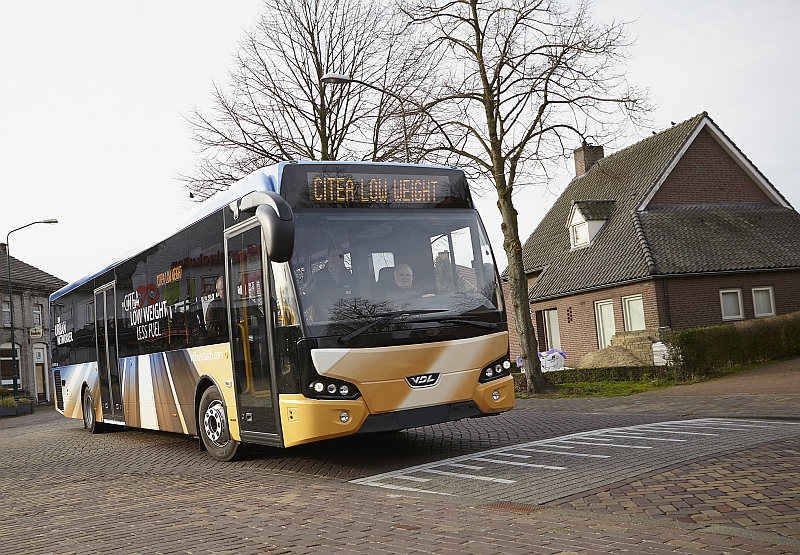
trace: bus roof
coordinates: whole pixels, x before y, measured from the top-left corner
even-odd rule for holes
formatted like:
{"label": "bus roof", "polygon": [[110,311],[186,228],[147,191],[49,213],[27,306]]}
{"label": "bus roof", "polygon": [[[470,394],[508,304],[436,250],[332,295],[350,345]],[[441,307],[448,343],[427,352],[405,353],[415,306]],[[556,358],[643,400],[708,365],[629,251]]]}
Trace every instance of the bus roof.
{"label": "bus roof", "polygon": [[[51,302],[99,276],[118,265],[154,246],[163,240],[185,229],[194,223],[214,213],[251,192],[258,191],[271,191],[280,194],[281,177],[284,167],[290,164],[315,165],[328,165],[338,162],[326,161],[288,161],[278,163],[258,170],[232,184],[229,189],[217,193],[202,202],[179,218],[172,221],[171,225],[160,232],[158,239],[149,239],[131,247],[111,263],[67,285],[50,295]],[[452,169],[446,166],[397,163],[337,161],[346,165],[417,167]]]}

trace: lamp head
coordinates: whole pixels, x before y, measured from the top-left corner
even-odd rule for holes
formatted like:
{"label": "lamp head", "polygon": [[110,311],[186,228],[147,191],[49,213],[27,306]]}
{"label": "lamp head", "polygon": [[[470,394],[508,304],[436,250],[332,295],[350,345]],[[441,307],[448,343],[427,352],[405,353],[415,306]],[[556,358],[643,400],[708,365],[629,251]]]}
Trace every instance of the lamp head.
{"label": "lamp head", "polygon": [[57,224],[59,220],[55,219],[46,219],[44,220],[43,220],[39,223],[52,224]]}
{"label": "lamp head", "polygon": [[336,84],[345,84],[353,82],[352,78],[342,74],[332,73],[325,73],[321,79],[323,83]]}

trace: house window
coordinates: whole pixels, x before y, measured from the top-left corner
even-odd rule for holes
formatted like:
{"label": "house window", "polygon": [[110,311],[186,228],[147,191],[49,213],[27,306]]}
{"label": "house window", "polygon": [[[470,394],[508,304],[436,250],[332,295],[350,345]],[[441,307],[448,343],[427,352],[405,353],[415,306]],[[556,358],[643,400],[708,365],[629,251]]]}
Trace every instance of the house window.
{"label": "house window", "polygon": [[35,304],[33,308],[33,326],[39,328],[43,327],[43,321],[42,317],[43,313],[43,305],[39,304]]}
{"label": "house window", "polygon": [[572,248],[576,248],[588,245],[589,243],[589,237],[588,224],[581,214],[579,210],[574,210],[574,211],[570,225],[570,235]]}
{"label": "house window", "polygon": [[561,350],[559,327],[558,320],[558,313],[556,309],[552,309],[543,311],[545,325],[547,344],[548,349],[557,349]]}
{"label": "house window", "polygon": [[755,317],[767,317],[776,315],[775,309],[773,288],[769,285],[764,287],[755,287],[752,289]]}
{"label": "house window", "polygon": [[741,289],[725,289],[720,291],[720,295],[722,314],[722,320],[739,320],[744,318]]}
{"label": "house window", "polygon": [[615,327],[613,307],[613,300],[595,301],[595,311],[599,349],[603,349],[611,345],[611,339],[615,333]]}
{"label": "house window", "polygon": [[[5,343],[0,346],[0,387],[4,387],[9,388],[13,386],[13,379],[14,373],[12,363],[13,356],[11,343]],[[19,346],[16,346],[16,367],[18,371],[20,367],[20,353]],[[17,379],[18,387],[22,387],[22,378],[17,371]]]}
{"label": "house window", "polygon": [[642,295],[626,296],[622,298],[624,320],[625,326],[625,331],[629,331],[642,330],[646,328],[645,323]]}
{"label": "house window", "polygon": [[2,302],[2,322],[4,326],[10,326],[11,322],[11,308],[9,302]]}

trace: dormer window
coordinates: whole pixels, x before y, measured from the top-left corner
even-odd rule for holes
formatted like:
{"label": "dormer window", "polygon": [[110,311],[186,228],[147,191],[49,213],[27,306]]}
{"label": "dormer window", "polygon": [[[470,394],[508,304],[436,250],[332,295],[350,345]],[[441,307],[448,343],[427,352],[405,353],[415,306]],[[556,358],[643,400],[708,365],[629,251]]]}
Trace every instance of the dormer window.
{"label": "dormer window", "polygon": [[575,249],[589,246],[610,217],[613,211],[614,204],[613,200],[585,200],[580,201],[573,201],[572,207],[567,225],[570,231],[571,248]]}
{"label": "dormer window", "polygon": [[575,210],[572,218],[570,222],[570,230],[571,244],[572,248],[576,248],[588,245],[589,243],[589,235],[588,224],[579,211]]}

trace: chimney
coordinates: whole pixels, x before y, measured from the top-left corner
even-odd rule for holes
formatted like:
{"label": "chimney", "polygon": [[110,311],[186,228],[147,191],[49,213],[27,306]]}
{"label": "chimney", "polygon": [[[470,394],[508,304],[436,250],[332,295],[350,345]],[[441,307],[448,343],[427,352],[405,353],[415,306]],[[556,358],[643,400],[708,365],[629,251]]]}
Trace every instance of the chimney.
{"label": "chimney", "polygon": [[6,243],[0,243],[0,255],[5,256],[7,247]]}
{"label": "chimney", "polygon": [[603,146],[599,145],[592,145],[588,144],[584,141],[581,147],[574,150],[574,159],[576,176],[580,176],[584,174],[598,161],[604,157],[604,153]]}

